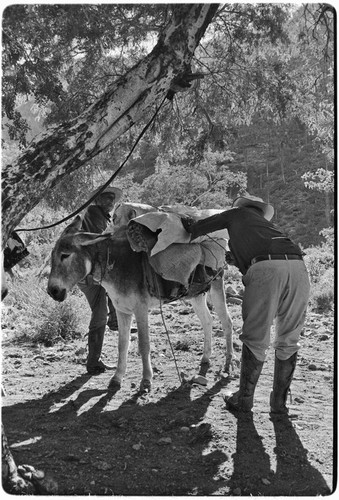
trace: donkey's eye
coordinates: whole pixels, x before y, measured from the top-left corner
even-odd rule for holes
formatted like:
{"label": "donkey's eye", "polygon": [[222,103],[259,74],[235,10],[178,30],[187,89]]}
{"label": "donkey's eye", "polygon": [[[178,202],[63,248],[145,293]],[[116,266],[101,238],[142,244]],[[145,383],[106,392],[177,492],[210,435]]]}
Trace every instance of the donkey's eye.
{"label": "donkey's eye", "polygon": [[62,253],[60,257],[61,262],[68,258],[70,255],[71,254]]}

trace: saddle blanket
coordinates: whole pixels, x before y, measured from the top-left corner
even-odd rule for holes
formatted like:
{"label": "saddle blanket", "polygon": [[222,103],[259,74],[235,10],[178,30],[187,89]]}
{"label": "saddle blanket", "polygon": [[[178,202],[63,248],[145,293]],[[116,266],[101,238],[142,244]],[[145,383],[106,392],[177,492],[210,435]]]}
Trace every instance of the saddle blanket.
{"label": "saddle blanket", "polygon": [[149,262],[155,271],[157,273],[165,279],[179,282],[186,286],[188,285],[189,277],[199,264],[216,271],[223,268],[225,264],[225,253],[227,249],[227,239],[219,236],[207,235],[198,238],[190,244],[190,235],[185,231],[180,219],[184,214],[171,213],[165,212],[151,212],[135,218],[130,221],[130,224],[144,226],[157,236],[157,240],[150,253]]}

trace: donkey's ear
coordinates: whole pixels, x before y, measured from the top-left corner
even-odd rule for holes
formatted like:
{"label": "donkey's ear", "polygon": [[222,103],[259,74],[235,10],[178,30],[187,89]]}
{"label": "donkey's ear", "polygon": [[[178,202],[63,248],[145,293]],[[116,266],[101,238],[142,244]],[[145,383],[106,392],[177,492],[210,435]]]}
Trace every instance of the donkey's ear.
{"label": "donkey's ear", "polygon": [[81,227],[82,221],[82,219],[80,215],[77,215],[70,225],[67,226],[62,233],[61,236],[64,236],[70,233],[74,233],[75,231],[79,231]]}
{"label": "donkey's ear", "polygon": [[74,240],[74,244],[78,246],[87,246],[96,244],[108,239],[111,239],[111,234],[107,233],[108,234],[102,234],[102,235],[95,233],[81,232],[73,234]]}

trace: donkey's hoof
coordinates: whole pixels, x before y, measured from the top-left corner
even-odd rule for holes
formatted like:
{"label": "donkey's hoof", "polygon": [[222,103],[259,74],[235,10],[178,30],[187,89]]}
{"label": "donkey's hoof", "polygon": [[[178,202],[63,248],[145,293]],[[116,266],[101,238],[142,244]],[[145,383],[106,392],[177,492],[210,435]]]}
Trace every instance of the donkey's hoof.
{"label": "donkey's hoof", "polygon": [[112,377],[108,385],[109,389],[113,389],[117,390],[121,388],[121,382],[120,380],[115,378],[116,377]]}
{"label": "donkey's hoof", "polygon": [[226,357],[226,360],[223,372],[226,373],[230,376],[231,375],[233,375],[234,376],[239,369],[240,367],[240,361],[237,357],[233,355],[234,356]]}
{"label": "donkey's hoof", "polygon": [[147,393],[151,392],[152,384],[152,382],[151,381],[147,379],[143,379],[141,382],[139,391],[141,392],[139,393]]}
{"label": "donkey's hoof", "polygon": [[192,378],[192,383],[201,385],[202,386],[207,386],[207,378],[202,375],[197,375]]}

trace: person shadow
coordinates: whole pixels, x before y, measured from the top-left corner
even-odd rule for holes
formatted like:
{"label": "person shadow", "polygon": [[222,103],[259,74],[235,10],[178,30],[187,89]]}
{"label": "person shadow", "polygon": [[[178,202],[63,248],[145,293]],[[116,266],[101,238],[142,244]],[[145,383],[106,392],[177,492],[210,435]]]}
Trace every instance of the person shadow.
{"label": "person shadow", "polygon": [[233,472],[230,482],[230,487],[237,495],[256,496],[306,496],[329,495],[331,490],[322,475],[309,461],[307,457],[307,451],[304,447],[291,421],[288,416],[271,416],[275,435],[276,443],[274,450],[276,457],[276,470],[274,471],[269,455],[265,450],[263,439],[259,434],[255,426],[252,413],[231,412],[237,419],[237,426],[236,451],[232,457],[234,463]]}
{"label": "person shadow", "polygon": [[286,415],[277,417],[272,416],[272,420],[276,439],[275,453],[277,462],[275,478],[279,488],[279,494],[286,495],[310,496],[329,495],[335,490],[334,483],[331,489],[320,472],[309,462],[307,455],[307,451],[304,447],[289,417]]}
{"label": "person shadow", "polygon": [[237,418],[236,451],[232,456],[233,460],[233,473],[230,482],[230,486],[233,492],[238,495],[261,495],[262,486],[261,479],[269,476],[271,472],[270,456],[266,452],[261,439],[254,425],[252,412],[248,413],[238,412],[230,412]]}

